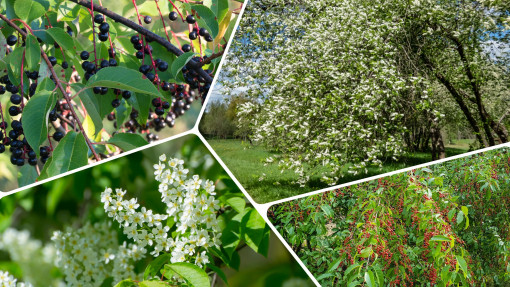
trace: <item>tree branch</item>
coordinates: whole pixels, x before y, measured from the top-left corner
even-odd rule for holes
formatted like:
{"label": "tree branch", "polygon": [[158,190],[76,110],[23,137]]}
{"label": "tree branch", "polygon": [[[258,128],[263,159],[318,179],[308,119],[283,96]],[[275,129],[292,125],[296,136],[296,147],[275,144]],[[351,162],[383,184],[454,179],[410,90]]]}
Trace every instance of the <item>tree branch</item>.
{"label": "tree branch", "polygon": [[429,58],[422,52],[421,57],[425,64],[434,75],[447,89],[453,97],[463,112],[475,133],[476,136],[479,142],[485,147],[489,146],[485,137],[482,138],[480,128],[477,123],[471,112],[459,93],[450,81],[442,74],[437,70]]}
{"label": "tree branch", "polygon": [[203,66],[210,63],[213,60],[222,56],[224,52],[224,50],[221,51],[217,53],[213,54],[202,62],[201,65],[202,66]]}
{"label": "tree branch", "polygon": [[[164,38],[148,30],[132,21],[117,14],[103,7],[98,5],[94,5],[94,11],[101,13],[117,22],[118,22],[134,30],[143,35],[149,39],[158,43],[165,47],[169,51],[178,56],[182,55],[184,52],[173,45]],[[212,77],[201,68],[201,63],[190,60],[186,66],[190,69],[194,70],[208,83],[212,83]],[[86,8],[91,9],[91,2],[84,0],[69,0]]]}
{"label": "tree branch", "polygon": [[[85,139],[86,143],[93,154],[96,161],[101,161],[99,156],[94,149],[93,146],[84,129],[81,122],[78,117],[74,109],[69,96],[64,88],[63,88],[53,67],[42,47],[40,49],[41,55],[46,63],[55,81],[58,88],[62,93],[66,101],[70,108],[70,110],[78,125],[80,130],[83,135]],[[12,27],[25,38],[27,37],[27,33],[26,33],[10,20],[2,14],[0,12],[0,19],[4,20],[8,24]]]}

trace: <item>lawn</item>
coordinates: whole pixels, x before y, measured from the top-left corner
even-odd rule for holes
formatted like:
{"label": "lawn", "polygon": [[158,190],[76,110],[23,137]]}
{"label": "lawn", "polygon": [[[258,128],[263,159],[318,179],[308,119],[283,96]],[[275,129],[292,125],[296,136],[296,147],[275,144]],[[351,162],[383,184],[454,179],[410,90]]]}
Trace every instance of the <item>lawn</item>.
{"label": "lawn", "polygon": [[[328,186],[320,181],[320,171],[316,173],[306,187],[301,187],[297,184],[291,183],[298,178],[293,172],[289,171],[281,172],[275,164],[269,165],[264,165],[264,159],[275,154],[267,150],[261,146],[252,146],[239,140],[208,140],[210,145],[256,202],[261,203],[265,203],[309,192],[328,187]],[[340,184],[367,177],[392,171],[427,162],[431,160],[429,153],[414,153],[407,156],[396,162],[388,162],[381,168],[375,167],[369,168],[368,174],[348,175],[341,179]],[[457,141],[454,145],[446,147],[446,155],[451,156],[466,152],[469,146],[469,141]]]}

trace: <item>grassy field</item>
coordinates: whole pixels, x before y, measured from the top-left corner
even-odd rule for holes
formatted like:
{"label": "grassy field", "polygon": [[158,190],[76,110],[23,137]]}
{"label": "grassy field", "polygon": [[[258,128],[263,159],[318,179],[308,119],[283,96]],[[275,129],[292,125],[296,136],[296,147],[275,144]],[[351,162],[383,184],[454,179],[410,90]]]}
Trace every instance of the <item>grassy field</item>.
{"label": "grassy field", "polygon": [[[320,181],[320,171],[315,174],[307,186],[304,187],[291,183],[298,178],[293,172],[289,171],[281,172],[276,165],[264,165],[264,159],[275,154],[266,150],[260,146],[251,146],[238,140],[207,140],[211,146],[255,201],[259,203],[265,203],[288,197],[314,191],[328,186]],[[369,174],[349,175],[344,177],[339,184],[392,171],[403,168],[427,162],[431,160],[429,153],[414,153],[396,162],[387,163],[381,168],[374,167],[369,169]],[[446,148],[446,155],[451,156],[459,154],[467,151],[471,141],[464,140],[456,142]]]}

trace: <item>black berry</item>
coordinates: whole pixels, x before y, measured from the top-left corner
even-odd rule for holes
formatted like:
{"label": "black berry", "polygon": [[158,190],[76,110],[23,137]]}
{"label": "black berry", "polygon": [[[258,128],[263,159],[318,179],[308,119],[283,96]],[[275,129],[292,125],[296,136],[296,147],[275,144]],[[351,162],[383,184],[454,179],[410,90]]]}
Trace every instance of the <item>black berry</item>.
{"label": "black berry", "polygon": [[186,22],[189,24],[194,24],[196,21],[195,17],[192,15],[188,15],[186,18]]}
{"label": "black berry", "polygon": [[94,22],[97,24],[100,24],[104,22],[104,16],[101,14],[96,14],[94,18]]}
{"label": "black berry", "polygon": [[145,16],[144,19],[145,24],[150,24],[152,22],[152,18],[149,16]]}
{"label": "black berry", "polygon": [[174,11],[169,13],[169,18],[171,21],[175,21],[178,17],[178,13]]}
{"label": "black berry", "polygon": [[11,36],[7,37],[7,44],[10,46],[12,46],[16,44],[18,40],[16,36],[14,35],[9,35]]}

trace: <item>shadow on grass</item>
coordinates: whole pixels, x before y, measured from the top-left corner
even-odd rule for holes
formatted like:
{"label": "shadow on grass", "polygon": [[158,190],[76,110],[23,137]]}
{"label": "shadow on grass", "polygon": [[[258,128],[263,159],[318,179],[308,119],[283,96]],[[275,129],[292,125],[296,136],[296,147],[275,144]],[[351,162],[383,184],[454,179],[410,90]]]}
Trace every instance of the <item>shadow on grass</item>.
{"label": "shadow on grass", "polygon": [[[248,147],[237,140],[208,140],[211,146],[255,201],[259,203],[265,203],[330,187],[321,181],[321,176],[329,170],[325,168],[318,168],[311,177],[309,182],[304,187],[300,187],[299,184],[294,183],[299,177],[291,171],[287,171],[281,172],[275,164],[269,165],[264,165],[264,159],[276,153],[265,150],[262,146],[252,146]],[[431,161],[431,156],[429,152],[415,152],[407,155],[401,158],[397,161],[386,161],[381,168],[377,167],[368,167],[368,173],[353,174],[347,173],[348,165],[343,168],[345,176],[340,179],[336,185],[342,184],[385,173],[420,164],[426,163]],[[466,152],[468,149],[454,148],[446,148],[446,157],[457,155]]]}

